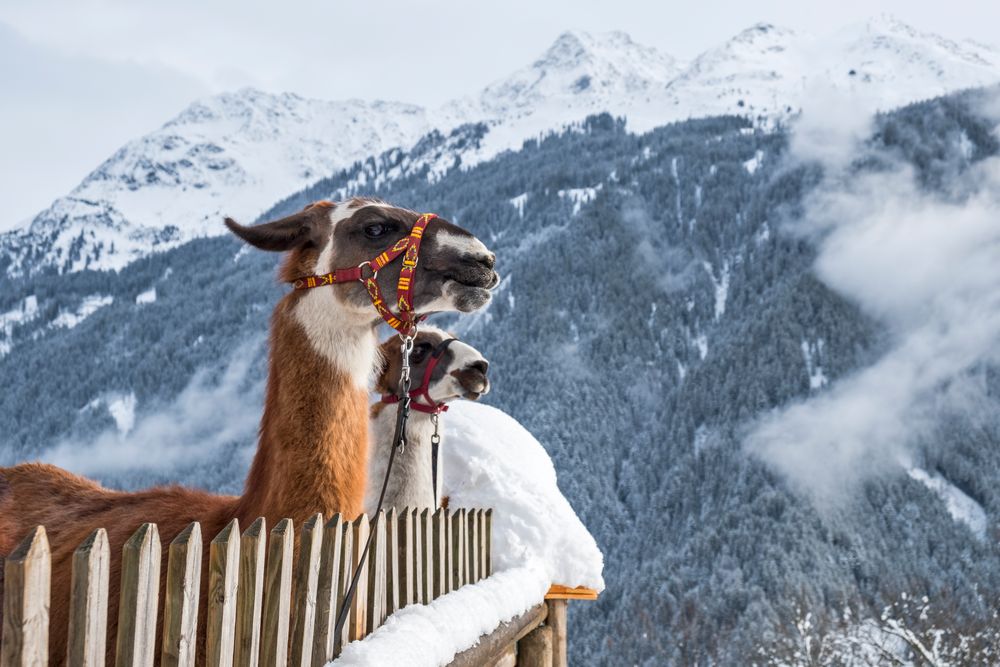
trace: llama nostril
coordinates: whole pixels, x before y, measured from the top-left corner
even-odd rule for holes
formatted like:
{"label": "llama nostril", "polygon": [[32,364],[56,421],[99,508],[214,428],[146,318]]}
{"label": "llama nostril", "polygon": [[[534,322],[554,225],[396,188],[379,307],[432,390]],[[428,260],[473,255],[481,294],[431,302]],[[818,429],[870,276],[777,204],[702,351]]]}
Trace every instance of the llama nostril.
{"label": "llama nostril", "polygon": [[495,268],[496,258],[495,254],[491,253],[486,256],[479,259],[480,262],[489,269],[491,270]]}
{"label": "llama nostril", "polygon": [[480,360],[472,363],[469,366],[470,369],[478,371],[485,376],[488,370],[488,362],[484,360]]}

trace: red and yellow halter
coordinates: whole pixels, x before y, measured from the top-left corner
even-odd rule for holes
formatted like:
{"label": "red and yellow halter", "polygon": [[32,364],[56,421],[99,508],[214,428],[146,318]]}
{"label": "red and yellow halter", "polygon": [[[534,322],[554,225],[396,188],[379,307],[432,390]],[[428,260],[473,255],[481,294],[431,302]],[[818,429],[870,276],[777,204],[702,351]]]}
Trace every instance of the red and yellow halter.
{"label": "red and yellow halter", "polygon": [[[448,338],[439,343],[429,357],[420,386],[409,392],[410,402],[409,407],[419,412],[436,415],[448,410],[448,405],[444,402],[437,402],[430,395],[430,386],[433,372],[449,346],[458,339]],[[380,402],[390,404],[399,403],[401,399],[398,395],[389,393],[381,396]],[[419,401],[423,399],[423,404]]]}
{"label": "red and yellow halter", "polygon": [[[412,294],[414,274],[419,257],[419,249],[423,234],[428,224],[438,216],[426,212],[420,216],[407,236],[399,240],[390,248],[371,260],[365,261],[355,267],[335,270],[326,274],[301,277],[291,282],[294,289],[301,290],[356,281],[361,282],[365,287],[375,309],[386,323],[402,335],[411,336],[415,333],[417,324],[426,316],[419,316],[413,311]],[[397,285],[397,301],[398,315],[392,312],[386,302],[376,279],[379,271],[400,256],[403,258]],[[363,270],[367,266],[371,273],[366,276]]]}

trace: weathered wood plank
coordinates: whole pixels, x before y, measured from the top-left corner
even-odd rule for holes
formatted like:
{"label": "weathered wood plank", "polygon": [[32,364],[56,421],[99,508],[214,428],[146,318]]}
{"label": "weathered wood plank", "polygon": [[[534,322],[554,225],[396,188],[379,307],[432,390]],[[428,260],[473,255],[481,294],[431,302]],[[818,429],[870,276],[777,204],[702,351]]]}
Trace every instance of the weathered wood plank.
{"label": "weathered wood plank", "polygon": [[419,604],[425,604],[430,601],[423,596],[426,589],[424,581],[425,557],[422,547],[425,541],[424,536],[424,526],[420,519],[420,509],[414,508],[411,513],[411,522],[414,546],[410,554],[413,578],[413,602]]}
{"label": "weathered wood plank", "polygon": [[397,554],[398,570],[399,608],[403,608],[414,602],[414,595],[413,552],[416,547],[413,537],[414,528],[411,509],[405,508],[399,513],[398,522],[398,547]]}
{"label": "weathered wood plank", "polygon": [[338,512],[324,527],[317,595],[316,624],[314,634],[312,664],[317,665],[324,665],[332,659],[335,645],[334,630],[336,620],[338,591],[340,587],[343,528],[344,522],[342,516]]}
{"label": "weathered wood plank", "polygon": [[518,647],[519,643],[512,643],[502,650],[492,663],[491,667],[517,667],[518,663]]}
{"label": "weathered wood plank", "polygon": [[240,547],[236,617],[236,631],[233,664],[237,667],[257,667],[259,662],[263,599],[263,591],[266,543],[267,539],[266,522],[263,517],[259,517],[244,531],[240,541]]}
{"label": "weathered wood plank", "polygon": [[360,558],[369,536],[369,520],[366,514],[362,514],[351,524],[353,537],[351,555],[352,573],[357,570],[361,571],[352,603],[350,615],[347,624],[350,628],[348,637],[351,641],[363,638],[365,635],[367,615],[367,568],[370,564],[370,558],[366,558],[365,562],[360,562]]}
{"label": "weathered wood plank", "polygon": [[77,667],[103,667],[105,663],[109,585],[110,550],[106,531],[99,527],[73,553],[67,648],[67,664]]}
{"label": "weathered wood plank", "polygon": [[235,641],[236,610],[239,580],[240,535],[238,521],[234,519],[210,542],[209,561],[209,580],[207,594],[206,662],[209,667],[232,667]]}
{"label": "weathered wood plank", "polygon": [[286,667],[288,658],[289,626],[291,605],[294,537],[294,525],[292,519],[284,518],[270,531],[266,563],[264,593],[263,627],[261,636],[260,663],[262,667]]}
{"label": "weathered wood plank", "polygon": [[478,667],[482,665],[492,665],[501,657],[510,645],[517,642],[523,637],[546,620],[547,609],[545,603],[540,603],[517,617],[501,624],[491,633],[481,636],[478,642],[470,648],[460,653],[449,663],[450,667]]}
{"label": "weathered wood plank", "polygon": [[160,663],[162,667],[194,667],[196,651],[202,559],[202,535],[199,523],[193,522],[174,538],[168,547],[168,560],[166,578],[163,629],[161,645]]}
{"label": "weathered wood plank", "polygon": [[156,524],[144,523],[128,540],[123,547],[121,574],[121,594],[119,608],[116,662],[116,667],[150,667],[154,661],[157,607],[158,603],[161,553],[161,544]]}
{"label": "weathered wood plank", "polygon": [[546,624],[536,628],[523,637],[517,644],[517,667],[552,667],[553,662],[552,639],[552,628]]}
{"label": "weathered wood plank", "polygon": [[0,667],[25,667],[48,664],[48,644],[51,559],[45,527],[38,526],[5,559],[4,568],[2,649],[0,653]]}
{"label": "weathered wood plank", "polygon": [[310,667],[312,663],[312,653],[318,583],[323,535],[323,518],[321,514],[316,514],[304,523],[301,533],[298,562],[295,574],[295,601],[292,625],[290,664],[294,667]]}
{"label": "weathered wood plank", "polygon": [[399,584],[399,561],[398,557],[399,543],[399,532],[398,513],[395,507],[386,514],[386,538],[385,571],[386,575],[385,590],[385,611],[387,616],[392,614],[400,608],[399,601],[400,597]]}
{"label": "weathered wood plank", "polygon": [[451,589],[456,590],[464,585],[464,562],[465,558],[463,546],[464,542],[465,527],[462,512],[461,510],[454,510],[451,514],[450,521],[451,533],[450,537],[451,567],[450,580],[451,578]]}
{"label": "weathered wood plank", "polygon": [[447,540],[448,532],[447,528],[448,524],[446,510],[439,508],[431,516],[432,534],[431,557],[433,569],[433,576],[432,599],[436,599],[448,591],[449,570],[447,566],[447,556],[449,549]]}
{"label": "weathered wood plank", "polygon": [[[435,582],[439,581],[438,576],[437,565],[434,560],[434,542],[437,538],[434,525],[434,512],[425,507],[417,516],[417,523],[420,527],[419,541],[420,571],[417,583],[420,587],[420,602],[424,604],[430,604],[435,598],[434,590]],[[442,562],[441,567],[445,567]]]}
{"label": "weathered wood plank", "polygon": [[567,599],[556,599],[545,602],[548,608],[548,624],[552,629],[552,667],[567,667],[568,663],[567,642]]}
{"label": "weathered wood plank", "polygon": [[370,528],[374,532],[369,553],[367,559],[367,610],[365,628],[365,634],[371,634],[384,622],[386,615],[386,555],[387,551],[386,538],[386,519],[384,511],[379,511],[371,523]]}
{"label": "weathered wood plank", "polygon": [[477,518],[479,533],[480,565],[480,578],[484,579],[489,576],[487,568],[487,560],[488,542],[486,532],[486,511],[481,508],[477,511]]}
{"label": "weathered wood plank", "polygon": [[[353,533],[354,535],[353,523],[344,521],[342,528],[342,534],[340,584],[337,596],[336,613],[339,613],[345,599],[346,593],[349,587],[352,573]],[[335,636],[334,655],[338,656],[344,645],[350,641],[350,624],[349,618],[344,622],[339,636]]]}
{"label": "weathered wood plank", "polygon": [[492,520],[493,510],[491,508],[486,510],[485,514],[486,536],[486,577],[491,576],[493,572],[492,555]]}
{"label": "weathered wood plank", "polygon": [[479,575],[478,558],[479,554],[478,543],[478,535],[477,512],[475,509],[471,509],[466,512],[466,522],[467,537],[466,546],[467,556],[466,563],[468,583],[476,583],[479,579]]}
{"label": "weathered wood plank", "polygon": [[596,589],[579,586],[573,588],[557,584],[552,584],[547,592],[545,596],[546,600],[554,599],[577,600],[597,600],[599,595]]}

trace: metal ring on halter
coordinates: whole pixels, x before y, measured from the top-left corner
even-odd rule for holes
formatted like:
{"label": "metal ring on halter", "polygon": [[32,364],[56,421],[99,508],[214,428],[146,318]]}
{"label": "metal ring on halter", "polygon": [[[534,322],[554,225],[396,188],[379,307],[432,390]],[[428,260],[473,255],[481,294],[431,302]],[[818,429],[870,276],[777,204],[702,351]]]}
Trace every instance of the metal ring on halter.
{"label": "metal ring on halter", "polygon": [[[364,261],[357,265],[357,268],[362,269],[366,266],[372,271],[371,279],[376,279],[378,272],[372,265],[371,261]],[[359,273],[358,280],[363,283],[368,279],[363,276],[363,271]]]}

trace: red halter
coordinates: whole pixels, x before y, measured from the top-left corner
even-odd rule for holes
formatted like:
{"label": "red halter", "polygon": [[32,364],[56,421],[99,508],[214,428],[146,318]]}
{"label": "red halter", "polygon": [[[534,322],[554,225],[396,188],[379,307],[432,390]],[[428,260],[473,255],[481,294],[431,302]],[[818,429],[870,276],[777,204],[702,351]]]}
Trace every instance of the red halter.
{"label": "red halter", "polygon": [[[444,402],[435,402],[429,393],[431,377],[436,366],[440,361],[446,348],[458,339],[450,338],[442,341],[433,351],[425,369],[421,385],[409,392],[410,402],[410,408],[420,412],[436,415],[448,410],[448,405]],[[400,397],[394,394],[384,394],[381,398],[381,402],[391,404],[400,402]],[[423,403],[419,402],[422,397],[426,401]]]}
{"label": "red halter", "polygon": [[[294,289],[301,290],[348,282],[358,281],[364,284],[375,309],[387,324],[403,335],[413,335],[416,330],[416,324],[426,318],[413,312],[412,296],[413,276],[419,257],[419,249],[424,231],[430,221],[436,218],[435,214],[427,213],[420,216],[413,226],[409,235],[399,240],[390,248],[371,260],[363,262],[355,267],[335,270],[331,273],[301,277],[291,282]],[[387,305],[376,279],[378,271],[403,254],[403,265],[400,271],[397,288],[399,315],[394,314]],[[363,269],[366,265],[372,272],[367,276],[363,276]]]}

